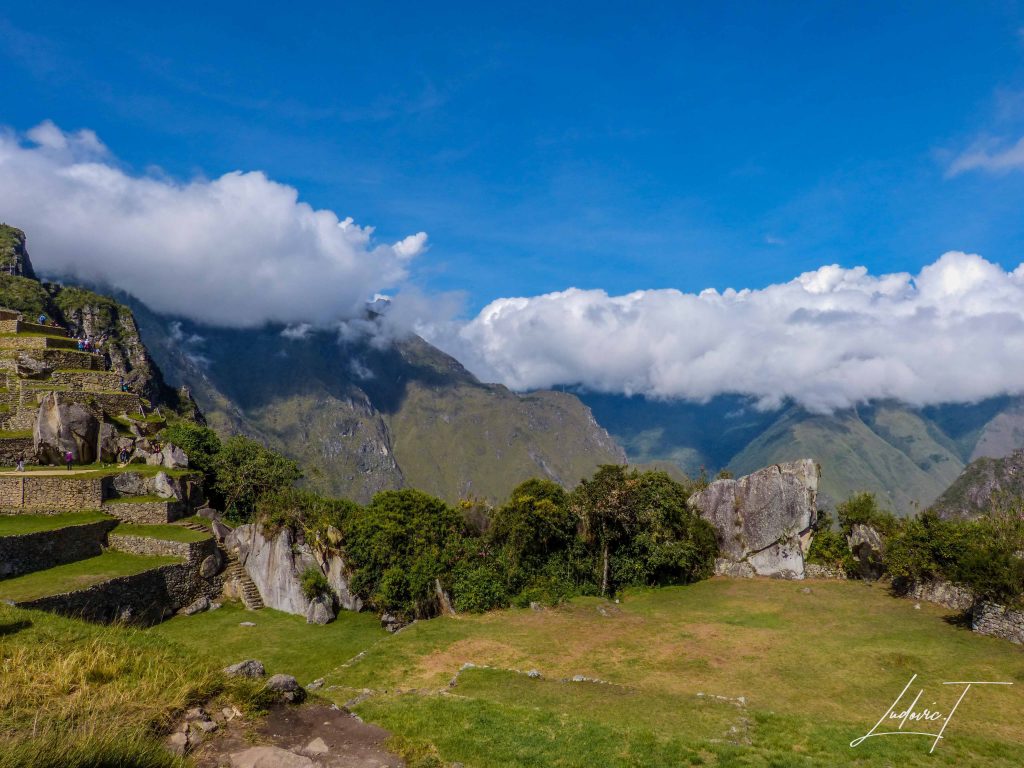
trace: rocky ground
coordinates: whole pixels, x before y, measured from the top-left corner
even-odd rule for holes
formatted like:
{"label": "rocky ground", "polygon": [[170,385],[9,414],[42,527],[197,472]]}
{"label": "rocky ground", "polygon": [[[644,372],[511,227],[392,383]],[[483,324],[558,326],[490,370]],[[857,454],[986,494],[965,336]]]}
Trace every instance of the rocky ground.
{"label": "rocky ground", "polygon": [[400,758],[386,749],[384,744],[390,734],[377,726],[365,723],[356,716],[340,708],[315,703],[302,706],[282,704],[273,708],[266,717],[252,722],[237,716],[229,719],[211,716],[207,722],[222,721],[190,755],[198,768],[397,768],[406,764]]}

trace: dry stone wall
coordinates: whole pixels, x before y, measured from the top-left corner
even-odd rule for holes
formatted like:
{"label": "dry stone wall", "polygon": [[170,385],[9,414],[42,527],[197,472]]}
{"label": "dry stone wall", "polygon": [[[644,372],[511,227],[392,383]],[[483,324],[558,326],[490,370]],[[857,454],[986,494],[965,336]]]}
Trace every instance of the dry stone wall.
{"label": "dry stone wall", "polygon": [[1024,644],[1024,611],[1014,610],[992,603],[979,603],[972,612],[972,627],[973,631],[983,634],[1002,638],[1018,644]]}
{"label": "dry stone wall", "polygon": [[41,514],[61,514],[69,511],[100,510],[103,500],[103,478],[90,478],[50,476],[34,476],[31,472],[24,475],[0,477],[0,513],[11,514],[26,512]]}
{"label": "dry stone wall", "polygon": [[200,575],[199,566],[193,562],[163,566],[136,574],[110,580],[78,591],[49,596],[17,603],[17,607],[44,610],[66,616],[104,623],[116,621],[135,625],[148,626],[160,622],[201,597],[216,598],[222,590],[224,578],[219,574],[206,578]]}
{"label": "dry stone wall", "polygon": [[103,510],[124,522],[142,524],[158,524],[172,522],[186,515],[186,505],[176,500],[171,501],[149,502],[124,502],[108,503],[104,505]]}
{"label": "dry stone wall", "polygon": [[9,536],[0,538],[0,578],[10,577],[41,570],[95,556],[101,554],[107,534],[116,525],[116,521],[110,520],[67,527],[62,529]]}
{"label": "dry stone wall", "polygon": [[216,545],[212,538],[196,542],[180,542],[141,536],[120,534],[115,532],[109,535],[110,547],[116,550],[141,555],[170,556],[180,557],[190,562],[199,563],[206,557],[212,555],[216,552]]}

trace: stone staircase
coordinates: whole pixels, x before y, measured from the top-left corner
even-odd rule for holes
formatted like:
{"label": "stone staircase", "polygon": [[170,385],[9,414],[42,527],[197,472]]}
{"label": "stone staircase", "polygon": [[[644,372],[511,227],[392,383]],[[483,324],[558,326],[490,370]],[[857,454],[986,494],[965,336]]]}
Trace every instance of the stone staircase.
{"label": "stone staircase", "polygon": [[[222,542],[218,541],[217,547],[227,564],[225,570],[225,582],[236,581],[240,586],[240,592],[243,604],[249,610],[259,610],[265,607],[262,597],[257,587],[247,573],[235,554],[224,547]],[[200,523],[188,522],[183,526],[195,531],[208,533],[210,529]]]}

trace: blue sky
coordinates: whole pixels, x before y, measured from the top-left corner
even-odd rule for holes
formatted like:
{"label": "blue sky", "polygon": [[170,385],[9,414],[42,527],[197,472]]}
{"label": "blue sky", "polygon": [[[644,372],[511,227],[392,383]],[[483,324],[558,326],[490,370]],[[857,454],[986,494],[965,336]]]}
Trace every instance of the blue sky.
{"label": "blue sky", "polygon": [[431,250],[412,267],[415,281],[428,291],[464,290],[472,312],[496,297],[535,294],[574,286],[620,292],[644,288],[759,287],[826,264],[866,265],[872,273],[918,269],[951,248],[979,253],[1012,270],[1021,260],[1024,237],[1024,161],[999,172],[981,168],[950,174],[955,159],[980,146],[994,156],[1024,136],[1024,14],[1017,3],[918,3],[894,10],[891,3],[651,4],[472,4],[204,4],[13,3],[0,3],[0,123],[22,132],[48,118],[65,129],[93,129],[122,163],[139,174],[156,167],[178,179],[258,169],[297,188],[303,200],[375,227],[385,241],[425,229]]}

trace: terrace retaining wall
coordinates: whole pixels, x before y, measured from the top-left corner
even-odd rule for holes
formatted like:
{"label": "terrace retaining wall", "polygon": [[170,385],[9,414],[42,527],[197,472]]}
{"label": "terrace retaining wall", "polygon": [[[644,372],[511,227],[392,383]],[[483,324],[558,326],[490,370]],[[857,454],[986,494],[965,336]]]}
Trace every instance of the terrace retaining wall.
{"label": "terrace retaining wall", "polygon": [[16,514],[24,512],[43,514],[62,514],[69,511],[98,510],[103,506],[103,478],[87,478],[52,476],[34,476],[32,472],[24,475],[0,477],[0,514]]}
{"label": "terrace retaining wall", "polygon": [[96,522],[70,526],[60,529],[0,537],[0,578],[12,577],[100,555],[109,531],[117,525],[117,520],[102,520]]}
{"label": "terrace retaining wall", "polygon": [[224,577],[222,573],[207,578],[201,577],[198,565],[194,563],[182,563],[162,566],[133,575],[115,578],[84,589],[16,603],[17,607],[44,610],[66,616],[104,623],[119,622],[135,625],[146,626],[158,623],[203,596],[213,599],[219,595],[223,587]]}
{"label": "terrace retaining wall", "polygon": [[180,542],[127,534],[120,534],[115,532],[109,536],[110,547],[116,550],[141,555],[173,556],[182,558],[190,562],[199,563],[208,556],[213,555],[216,551],[216,545],[212,537],[196,542]]}

